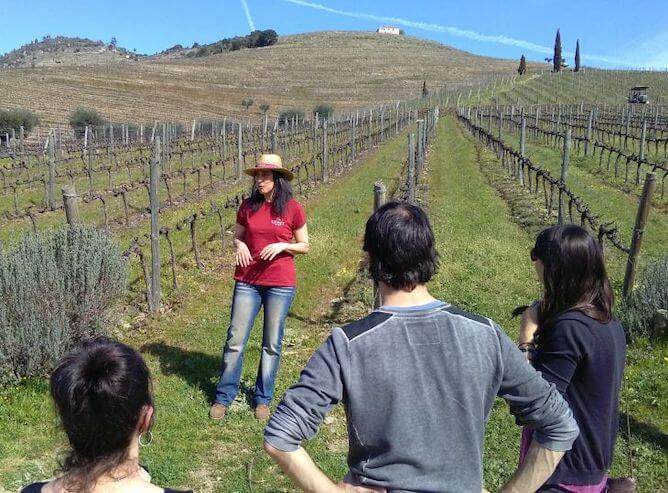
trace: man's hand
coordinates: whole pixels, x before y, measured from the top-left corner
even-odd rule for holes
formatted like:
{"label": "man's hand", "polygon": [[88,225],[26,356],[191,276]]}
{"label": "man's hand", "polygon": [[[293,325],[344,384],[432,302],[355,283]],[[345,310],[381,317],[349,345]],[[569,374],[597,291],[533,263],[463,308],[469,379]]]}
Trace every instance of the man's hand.
{"label": "man's hand", "polygon": [[235,242],[235,261],[237,266],[244,268],[248,267],[253,260],[247,245],[242,241],[237,239]]}
{"label": "man's hand", "polygon": [[520,327],[520,333],[519,342],[520,344],[531,343],[535,333],[538,328],[538,319],[541,301],[535,301],[522,313]]}
{"label": "man's hand", "polygon": [[519,466],[512,478],[503,487],[499,493],[520,493],[535,492],[553,473],[563,456],[564,452],[553,451],[543,447],[535,441],[532,441],[523,464]]}
{"label": "man's hand", "polygon": [[366,486],[357,486],[346,483],[342,481],[337,484],[337,488],[343,493],[386,493],[386,489],[378,487]]}
{"label": "man's hand", "polygon": [[279,242],[277,243],[273,243],[266,246],[260,253],[260,258],[264,260],[272,260],[280,253],[284,251],[287,247],[286,243]]}

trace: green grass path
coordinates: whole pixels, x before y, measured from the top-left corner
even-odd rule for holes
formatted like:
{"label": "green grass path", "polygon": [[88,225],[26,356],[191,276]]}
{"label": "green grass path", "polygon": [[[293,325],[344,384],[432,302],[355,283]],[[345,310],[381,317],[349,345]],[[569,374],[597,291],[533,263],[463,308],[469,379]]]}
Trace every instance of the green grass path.
{"label": "green grass path", "polygon": [[[432,295],[493,319],[516,339],[518,320],[511,321],[510,314],[513,308],[529,302],[537,297],[539,289],[528,254],[534,240],[510,220],[507,206],[488,185],[478,167],[476,149],[470,140],[464,137],[454,120],[450,117],[440,123],[438,136],[430,156],[430,215],[441,257],[441,268],[431,284]],[[519,440],[519,431],[503,402],[497,401],[490,419],[486,439],[484,470],[486,487],[494,492],[512,472],[516,463]]]}
{"label": "green grass path", "polygon": [[[246,491],[292,491],[292,485],[261,451],[262,429],[241,397],[223,423],[211,423],[206,416],[217,377],[220,354],[229,318],[232,270],[230,252],[221,258],[215,251],[220,247],[214,241],[203,252],[206,269],[200,272],[192,268],[179,271],[181,288],[170,296],[174,309],[122,339],[142,349],[154,375],[157,415],[154,443],[141,452],[157,483],[174,487],[190,487],[199,492]],[[427,202],[441,257],[441,268],[430,286],[435,296],[496,320],[512,336],[516,336],[518,321],[510,319],[511,309],[535,298],[540,291],[528,255],[534,238],[513,222],[507,205],[489,185],[480,168],[476,147],[450,116],[441,119],[430,155]],[[341,314],[333,314],[333,301],[345,296],[360,306],[346,309],[361,310],[370,303],[370,288],[357,282],[363,226],[372,207],[372,183],[380,178],[391,186],[401,172],[407,143],[404,134],[370,153],[361,166],[318,191],[305,202],[312,242],[311,254],[297,258],[299,288],[286,328],[282,364],[277,383],[277,398],[297,379],[301,368]],[[0,392],[0,486],[13,492],[27,482],[50,476],[54,463],[54,447],[63,440],[56,430],[45,381],[33,380]],[[665,347],[632,349],[629,388],[641,491],[657,491],[666,483],[665,412],[667,353]],[[490,418],[485,445],[485,485],[493,491],[512,473],[516,464],[519,432],[502,401],[497,402]],[[339,478],[346,472],[347,438],[343,411],[339,406],[328,418],[317,437],[305,446],[329,476]],[[242,378],[243,386],[253,385],[261,346],[260,331],[255,330],[249,343]],[[625,474],[625,440],[619,440],[614,473]]]}
{"label": "green grass path", "polygon": [[[606,160],[604,160],[603,171],[598,171],[598,163],[589,158],[578,156],[576,151],[571,152],[571,164],[569,168],[568,185],[573,192],[583,198],[590,206],[593,212],[601,218],[601,222],[615,221],[618,226],[623,242],[629,246],[639,200],[641,186],[629,193],[625,192],[612,182],[611,174],[605,172]],[[649,214],[643,245],[643,252],[650,257],[666,252],[668,241],[668,214],[664,207],[654,207]],[[527,140],[526,153],[533,163],[549,171],[556,177],[560,176],[562,150],[538,143],[533,140]],[[514,149],[519,147],[517,135],[506,132],[504,138]],[[635,174],[630,172],[630,180],[634,180]],[[620,163],[622,177],[624,164]],[[660,203],[658,197],[655,203]],[[659,173],[658,180],[662,179]]]}
{"label": "green grass path", "polygon": [[[261,452],[262,430],[242,397],[222,424],[209,421],[207,414],[217,378],[221,350],[229,319],[233,267],[230,254],[221,259],[212,252],[219,247],[215,241],[206,250],[205,264],[212,267],[201,272],[191,269],[179,272],[181,287],[175,298],[178,309],[150,322],[140,333],[119,336],[142,350],[153,373],[156,397],[157,423],[153,445],[142,450],[142,459],[158,484],[176,487],[191,487],[198,491],[249,491],[251,480],[255,489],[288,489],[290,484]],[[275,394],[280,397],[288,386],[295,382],[306,360],[330,331],[324,316],[331,312],[332,303],[356,277],[359,262],[362,256],[360,238],[373,203],[373,183],[381,178],[390,186],[400,175],[405,157],[405,133],[368,154],[361,165],[311,196],[305,203],[312,245],[311,254],[297,258],[298,293],[286,326],[282,364]],[[63,439],[56,430],[46,381],[34,380],[0,391],[0,485],[16,491],[22,484],[51,476],[54,465],[53,449]],[[343,415],[339,409],[309,448],[330,475],[341,477],[345,472],[345,452],[347,445]],[[261,345],[261,330],[254,330],[248,346],[241,385],[253,386]]]}
{"label": "green grass path", "polygon": [[[535,239],[513,222],[507,205],[489,186],[480,168],[473,140],[460,129],[452,117],[441,121],[435,144],[430,156],[430,214],[443,264],[431,285],[432,293],[438,297],[494,319],[515,339],[519,322],[510,318],[511,309],[535,298],[540,292],[528,255]],[[668,353],[665,343],[651,348],[642,342],[629,349],[629,361],[624,399],[629,402],[633,425],[635,458],[640,485],[639,491],[654,492],[668,484],[667,469],[665,403]],[[489,420],[486,436],[484,470],[486,486],[493,491],[500,486],[515,468],[519,442],[519,432],[504,403],[497,401]],[[628,475],[626,442],[620,436],[615,456],[613,475]],[[483,163],[489,163],[489,156],[485,153]]]}

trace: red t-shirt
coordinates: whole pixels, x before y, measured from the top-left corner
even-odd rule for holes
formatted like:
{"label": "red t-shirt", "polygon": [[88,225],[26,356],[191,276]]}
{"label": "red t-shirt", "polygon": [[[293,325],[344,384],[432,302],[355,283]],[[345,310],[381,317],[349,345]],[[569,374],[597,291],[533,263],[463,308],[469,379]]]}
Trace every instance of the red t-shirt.
{"label": "red t-shirt", "polygon": [[237,223],[245,228],[245,233],[242,239],[247,246],[253,259],[249,266],[245,268],[237,266],[235,272],[234,279],[245,283],[266,286],[294,287],[296,283],[296,274],[293,255],[288,252],[281,252],[271,261],[260,259],[260,253],[268,244],[280,242],[292,242],[295,230],[301,228],[306,222],[306,217],[302,206],[292,198],[286,205],[284,212],[281,216],[276,216],[272,210],[271,203],[264,202],[255,213],[250,207],[247,200],[242,203],[237,213]]}

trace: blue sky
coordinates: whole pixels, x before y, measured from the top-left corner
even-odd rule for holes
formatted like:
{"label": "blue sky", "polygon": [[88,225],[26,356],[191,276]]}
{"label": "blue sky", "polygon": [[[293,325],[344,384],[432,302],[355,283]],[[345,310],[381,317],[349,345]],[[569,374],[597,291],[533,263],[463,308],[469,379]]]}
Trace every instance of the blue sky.
{"label": "blue sky", "polygon": [[258,29],[273,28],[281,35],[324,30],[372,30],[383,24],[397,25],[413,36],[433,39],[448,45],[482,55],[516,59],[523,53],[531,60],[540,61],[551,53],[556,29],[561,28],[563,49],[571,59],[576,39],[580,40],[583,64],[601,67],[637,67],[668,68],[668,2],[664,0],[611,1],[595,0],[471,1],[427,0],[203,0],[195,2],[180,0],[116,0],[112,1],[78,0],[24,0],[18,3],[0,2],[2,25],[0,36],[0,54],[48,34],[87,37],[108,42],[115,35],[119,45],[143,53],[153,53],[177,44],[190,45],[194,42],[207,43],[229,36],[246,34],[252,25]]}

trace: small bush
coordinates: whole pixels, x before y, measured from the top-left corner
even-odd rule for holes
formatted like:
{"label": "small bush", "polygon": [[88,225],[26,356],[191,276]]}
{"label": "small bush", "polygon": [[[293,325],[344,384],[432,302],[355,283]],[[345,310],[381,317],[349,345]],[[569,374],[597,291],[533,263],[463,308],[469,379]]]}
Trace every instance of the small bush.
{"label": "small bush", "polygon": [[73,345],[86,338],[103,333],[110,317],[110,310],[125,290],[127,279],[127,262],[112,239],[106,234],[87,226],[74,226],[43,234],[30,234],[24,237],[15,248],[5,254],[0,254],[0,383],[13,382],[23,377],[43,375],[50,371],[54,365]]}
{"label": "small bush", "polygon": [[289,109],[282,111],[279,115],[279,122],[286,124],[292,122],[293,118],[297,117],[299,121],[304,121],[304,112],[298,109]]}
{"label": "small bush", "polygon": [[332,106],[327,104],[319,104],[313,108],[313,116],[315,119],[315,115],[318,114],[319,118],[323,120],[328,119],[333,115],[334,111]]}
{"label": "small bush", "polygon": [[38,126],[39,119],[36,113],[26,109],[15,109],[11,110],[0,110],[0,134],[11,133],[12,129],[16,131],[17,137],[22,125],[26,136],[34,127]]}
{"label": "small bush", "polygon": [[651,324],[654,313],[660,309],[668,309],[668,255],[664,255],[649,263],[646,269],[641,275],[637,286],[628,296],[619,303],[616,315],[624,327],[628,337],[632,339],[636,337],[648,337],[652,335]]}
{"label": "small bush", "polygon": [[80,107],[72,111],[70,115],[69,122],[70,126],[74,129],[80,131],[89,125],[92,126],[99,126],[104,124],[105,120],[95,109]]}

